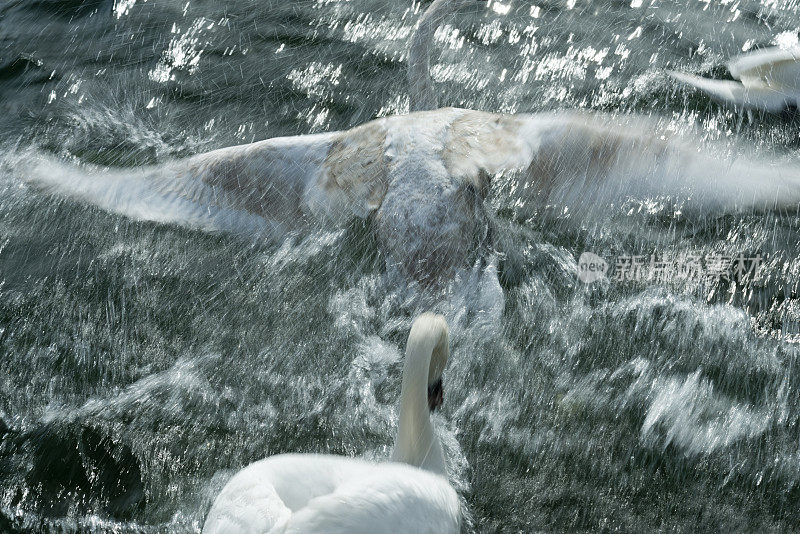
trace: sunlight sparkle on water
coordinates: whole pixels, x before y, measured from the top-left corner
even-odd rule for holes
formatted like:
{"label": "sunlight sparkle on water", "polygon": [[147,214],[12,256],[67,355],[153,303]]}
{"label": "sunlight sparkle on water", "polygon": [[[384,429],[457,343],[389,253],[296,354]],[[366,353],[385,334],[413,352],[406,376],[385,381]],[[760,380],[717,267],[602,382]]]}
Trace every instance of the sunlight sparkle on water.
{"label": "sunlight sparkle on water", "polygon": [[137,0],[115,0],[113,7],[113,12],[116,18],[120,18],[128,13]]}
{"label": "sunlight sparkle on water", "polygon": [[[200,16],[185,33],[173,38],[156,66],[149,74],[150,80],[162,83],[174,79],[174,70],[182,70],[190,74],[195,73],[203,52],[203,47],[208,43],[201,43],[201,37],[204,31],[214,28],[214,22]],[[172,33],[179,33],[178,25],[173,25]]]}
{"label": "sunlight sparkle on water", "polygon": [[293,69],[287,76],[295,88],[304,92],[310,96],[319,97],[324,95],[328,86],[339,86],[343,65],[325,64],[316,61],[311,63],[303,69]]}

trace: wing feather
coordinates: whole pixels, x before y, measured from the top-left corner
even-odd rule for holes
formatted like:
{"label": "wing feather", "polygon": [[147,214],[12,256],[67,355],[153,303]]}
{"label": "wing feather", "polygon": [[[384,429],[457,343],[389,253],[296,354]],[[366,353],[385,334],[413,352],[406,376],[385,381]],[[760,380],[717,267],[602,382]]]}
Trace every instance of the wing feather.
{"label": "wing feather", "polygon": [[461,518],[458,496],[448,482],[440,476],[404,464],[392,463],[372,463],[357,459],[323,455],[286,454],[274,456],[250,465],[235,475],[218,496],[207,517],[203,530],[204,534],[306,534],[312,532],[319,534],[378,534],[384,532],[418,534],[454,534],[458,532]]}
{"label": "wing feather", "polygon": [[544,204],[559,204],[584,214],[593,209],[633,198],[645,200],[660,197],[677,199],[687,209],[697,208],[702,213],[757,208],[795,207],[800,205],[800,170],[792,166],[743,159],[726,160],[700,148],[697,142],[661,131],[655,122],[644,118],[616,117],[586,113],[569,113],[505,116],[465,111],[464,116],[453,123],[444,159],[453,175],[479,182],[486,176],[500,173],[503,179],[495,180],[510,192],[512,205],[540,207]]}
{"label": "wing feather", "polygon": [[751,85],[755,86],[764,85],[778,89],[793,91],[800,89],[800,48],[793,48],[787,49],[776,47],[770,47],[743,54],[731,60],[728,67],[733,77],[740,80],[747,86]]}
{"label": "wing feather", "polygon": [[457,495],[447,481],[438,476],[419,469],[398,465],[383,464],[374,466],[363,476],[352,478],[331,493],[311,499],[303,508],[292,515],[285,524],[275,530],[274,534],[304,534],[310,532],[322,534],[374,534],[383,532],[425,534],[456,534],[460,527],[460,506]]}
{"label": "wing feather", "polygon": [[109,169],[86,165],[74,165],[44,154],[23,154],[14,164],[23,179],[44,189],[85,201],[107,210],[137,219],[180,224],[209,230],[242,231],[264,230],[279,234],[288,229],[296,228],[315,220],[341,222],[353,216],[364,217],[379,207],[386,192],[385,130],[381,119],[344,132],[268,139],[260,142],[225,148],[156,166],[131,169]]}

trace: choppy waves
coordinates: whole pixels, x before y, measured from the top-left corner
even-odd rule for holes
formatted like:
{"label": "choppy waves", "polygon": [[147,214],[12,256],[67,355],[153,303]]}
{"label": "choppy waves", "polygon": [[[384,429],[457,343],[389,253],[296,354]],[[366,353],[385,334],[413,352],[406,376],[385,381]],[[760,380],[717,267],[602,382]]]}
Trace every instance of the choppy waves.
{"label": "choppy waves", "polygon": [[[453,480],[471,517],[467,531],[728,530],[787,531],[797,529],[800,453],[797,336],[800,314],[800,221],[794,213],[730,214],[699,220],[655,204],[624,202],[586,222],[516,202],[501,186],[491,197],[497,279],[467,268],[449,285],[429,291],[396,278],[386,265],[367,222],[355,221],[339,231],[311,228],[275,241],[241,233],[206,232],[161,221],[135,221],[29,187],[18,179],[21,156],[78,158],[75,179],[92,188],[90,166],[159,165],[171,158],[266,137],[344,128],[405,107],[404,44],[419,6],[318,1],[276,5],[230,2],[224,11],[194,3],[139,2],[12,2],[0,7],[1,22],[11,21],[0,68],[0,124],[4,137],[0,184],[0,531],[197,532],[213,496],[238,467],[271,454],[296,450],[387,458],[393,438],[403,345],[413,312],[434,306],[453,323],[453,354],[445,376],[445,404],[438,418]],[[466,9],[436,36],[444,50],[433,70],[450,104],[501,111],[538,111],[577,106],[606,111],[653,111],[676,132],[699,127],[703,139],[746,144],[761,155],[784,157],[798,147],[796,119],[742,116],[669,86],[658,69],[678,66],[701,73],[715,72],[732,51],[768,43],[796,26],[796,5],[780,2],[700,6],[620,4],[601,9],[584,2],[540,5],[492,1],[489,11]],[[725,279],[601,282],[587,287],[576,279],[577,256],[587,250],[612,260],[621,255],[763,255],[762,277],[744,285]]]}

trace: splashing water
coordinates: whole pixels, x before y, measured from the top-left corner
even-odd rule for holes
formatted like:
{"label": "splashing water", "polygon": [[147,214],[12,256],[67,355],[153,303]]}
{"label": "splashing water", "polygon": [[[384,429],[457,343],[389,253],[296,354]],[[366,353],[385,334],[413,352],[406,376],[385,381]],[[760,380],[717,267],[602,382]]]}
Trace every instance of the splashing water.
{"label": "splashing water", "polygon": [[[576,211],[548,213],[515,194],[501,175],[487,202],[493,221],[496,279],[481,268],[465,269],[434,295],[394,275],[386,266],[368,222],[354,221],[342,230],[299,229],[274,240],[269,228],[254,233],[251,224],[220,212],[211,231],[176,227],[167,219],[139,222],[29,187],[20,180],[19,167],[66,158],[83,166],[137,167],[269,137],[345,129],[378,116],[407,111],[406,44],[425,3],[307,0],[283,3],[17,0],[0,5],[0,151],[0,531],[197,532],[216,493],[232,473],[249,462],[280,452],[320,452],[388,459],[396,424],[403,344],[415,311],[431,306],[446,314],[453,327],[443,411],[436,416],[454,482],[467,512],[465,531],[792,531],[800,522],[796,505],[800,484],[800,368],[796,361],[800,314],[800,220],[795,212],[723,215],[698,220],[662,199],[628,199],[588,219]],[[693,132],[744,160],[755,154],[797,163],[797,118],[742,115],[675,86],[662,73],[666,68],[722,75],[725,59],[746,48],[796,42],[798,7],[795,2],[626,2],[606,5],[573,0],[557,3],[505,1],[464,9],[438,30],[432,68],[441,104],[504,112],[535,112],[577,108],[652,114],[652,123],[672,136]],[[762,257],[760,276],[740,281],[730,265],[715,277],[578,281],[576,259],[587,250],[615,265],[621,256]],[[74,179],[111,195],[111,190],[84,173]],[[143,201],[137,210],[158,208]]]}

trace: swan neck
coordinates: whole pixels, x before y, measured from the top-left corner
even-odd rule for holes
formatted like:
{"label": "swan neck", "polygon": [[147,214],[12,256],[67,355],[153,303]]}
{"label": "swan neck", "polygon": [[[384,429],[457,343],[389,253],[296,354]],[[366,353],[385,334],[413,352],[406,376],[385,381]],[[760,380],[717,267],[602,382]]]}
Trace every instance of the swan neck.
{"label": "swan neck", "polygon": [[407,345],[401,390],[398,430],[395,442],[393,460],[406,463],[438,472],[444,473],[444,462],[441,448],[431,424],[427,393],[430,376],[432,354],[442,342],[446,343],[446,330],[442,329],[438,323],[433,322],[413,327]]}
{"label": "swan neck", "polygon": [[431,110],[438,108],[438,100],[433,88],[433,84],[430,74],[430,51],[432,47],[435,32],[446,16],[453,12],[455,7],[459,0],[436,0],[426,11],[421,18],[413,36],[409,52],[409,62],[408,73],[410,96],[410,105],[411,111]]}

